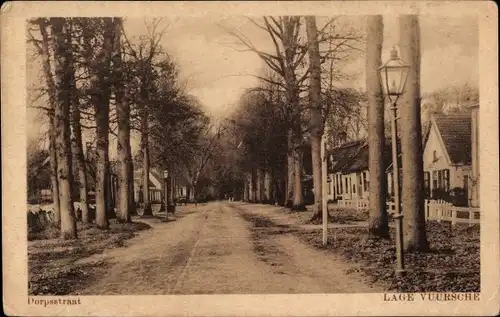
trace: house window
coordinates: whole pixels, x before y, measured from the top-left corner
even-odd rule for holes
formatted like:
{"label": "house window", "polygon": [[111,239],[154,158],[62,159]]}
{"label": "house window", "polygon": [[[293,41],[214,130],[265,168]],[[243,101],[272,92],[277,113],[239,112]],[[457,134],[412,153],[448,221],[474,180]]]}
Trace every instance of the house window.
{"label": "house window", "polygon": [[429,184],[430,173],[428,172],[424,172],[424,186],[425,188],[429,188],[430,182]]}
{"label": "house window", "polygon": [[339,181],[338,174],[337,174],[333,177],[335,177],[336,190],[336,194],[339,195],[341,194],[340,190]]}
{"label": "house window", "polygon": [[367,176],[368,178],[368,174],[365,170],[365,172],[363,172],[363,189],[365,192],[368,191],[368,183],[369,185],[368,181]]}
{"label": "house window", "polygon": [[352,187],[351,185],[352,189],[352,193],[356,193],[356,183],[355,181],[353,185],[352,180],[351,178],[351,183]]}
{"label": "house window", "polygon": [[345,191],[347,195],[349,192],[349,188],[348,179],[349,181],[348,177],[345,177]]}
{"label": "house window", "polygon": [[344,190],[343,192],[342,180],[342,176],[340,175],[336,175],[338,176],[338,180],[339,184],[340,194],[343,194]]}
{"label": "house window", "polygon": [[444,189],[448,192],[450,189],[450,178],[449,171],[450,170],[446,169],[444,170],[443,171],[443,185]]}
{"label": "house window", "polygon": [[443,184],[444,186],[443,177],[443,172],[442,170],[438,170],[438,188],[442,188],[444,187]]}
{"label": "house window", "polygon": [[433,162],[436,162],[437,160],[437,151],[433,151]]}
{"label": "house window", "polygon": [[424,172],[424,187],[425,197],[429,197],[430,191],[430,172]]}
{"label": "house window", "polygon": [[432,179],[433,189],[438,188],[438,175],[437,171],[433,171],[432,174]]}

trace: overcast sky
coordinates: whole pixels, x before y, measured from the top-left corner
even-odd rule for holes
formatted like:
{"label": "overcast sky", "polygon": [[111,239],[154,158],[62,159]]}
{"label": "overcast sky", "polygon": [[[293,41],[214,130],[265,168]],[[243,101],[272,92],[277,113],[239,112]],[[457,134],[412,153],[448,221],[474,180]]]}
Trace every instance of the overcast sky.
{"label": "overcast sky", "polygon": [[[265,64],[252,52],[238,52],[228,43],[236,40],[223,27],[239,30],[248,37],[256,47],[262,50],[272,52],[273,47],[269,37],[264,31],[259,29],[243,17],[235,16],[222,18],[213,16],[201,17],[190,17],[168,18],[161,22],[169,27],[162,40],[162,45],[177,61],[182,71],[181,76],[187,80],[189,92],[199,98],[202,103],[213,115],[222,116],[229,114],[233,110],[239,98],[244,90],[257,84],[257,80],[250,75],[262,74]],[[478,85],[478,27],[476,18],[471,16],[457,17],[431,16],[420,16],[422,60],[421,70],[421,88],[423,93],[452,85],[467,84]],[[388,58],[388,52],[399,40],[397,16],[384,16],[384,38],[383,61]],[[362,90],[364,85],[364,60],[362,53],[342,67],[345,72],[356,76],[345,84]],[[124,21],[125,30],[130,38],[146,33],[145,19],[129,18]],[[348,26],[364,30],[364,18],[360,16],[349,16],[339,18],[339,27]],[[28,86],[39,85],[39,64],[28,65]],[[40,132],[40,127],[33,123],[28,135],[33,136]],[[28,119],[33,121],[37,112],[28,109]],[[324,20],[320,18],[317,25],[321,27]]]}
{"label": "overcast sky", "polygon": [[[250,75],[259,75],[264,66],[255,53],[237,51],[228,43],[236,40],[220,26],[239,30],[250,38],[252,42],[257,48],[273,52],[272,42],[267,34],[242,17],[219,18],[213,17],[183,17],[174,21],[170,20],[164,23],[171,25],[163,39],[163,45],[178,61],[189,84],[190,92],[200,98],[203,103],[216,114],[225,114],[234,107],[244,89],[256,84],[257,80]],[[465,83],[478,84],[478,25],[475,17],[464,17],[422,16],[420,20],[422,48],[421,83],[423,92],[429,92],[441,87]],[[383,61],[388,57],[388,53],[392,46],[397,44],[399,36],[397,20],[396,16],[384,16],[384,46]],[[361,53],[358,58],[343,67],[346,72],[358,77],[348,84],[362,90],[364,85],[364,57]],[[130,19],[125,22],[127,33],[138,34],[145,31],[143,19]],[[360,17],[344,17],[338,20],[340,26],[347,24],[355,26],[363,30],[365,19]],[[322,19],[318,19],[318,25],[320,28]]]}

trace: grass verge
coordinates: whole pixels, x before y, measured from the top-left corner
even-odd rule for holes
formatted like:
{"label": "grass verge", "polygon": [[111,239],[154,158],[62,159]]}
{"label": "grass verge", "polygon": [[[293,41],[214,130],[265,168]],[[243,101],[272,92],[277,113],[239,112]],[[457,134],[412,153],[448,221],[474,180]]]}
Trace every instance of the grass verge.
{"label": "grass verge", "polygon": [[[394,236],[394,231],[391,227],[391,239],[368,239],[366,228],[351,228],[329,229],[329,236],[327,249],[344,257],[351,263],[357,264],[346,273],[359,271],[370,277],[373,284],[378,281],[387,285],[388,290],[402,292],[480,292],[480,280],[479,227],[469,227],[465,225],[457,225],[453,227],[448,223],[433,223],[427,223],[427,235],[432,251],[428,253],[411,253],[405,254],[405,260],[407,272],[406,276],[400,278],[394,275],[394,269],[396,258]],[[297,233],[305,242],[318,248],[324,248],[321,243],[321,230]]]}
{"label": "grass verge", "polygon": [[123,224],[110,220],[110,230],[100,230],[91,225],[78,223],[78,240],[61,240],[57,238],[58,232],[57,228],[49,228],[28,237],[30,241],[28,245],[28,274],[29,278],[28,287],[29,295],[66,295],[84,287],[103,270],[106,264],[101,261],[89,264],[79,264],[78,260],[103,252],[109,249],[123,246],[125,240],[134,237],[136,232],[152,228],[148,224],[141,222],[135,222]]}

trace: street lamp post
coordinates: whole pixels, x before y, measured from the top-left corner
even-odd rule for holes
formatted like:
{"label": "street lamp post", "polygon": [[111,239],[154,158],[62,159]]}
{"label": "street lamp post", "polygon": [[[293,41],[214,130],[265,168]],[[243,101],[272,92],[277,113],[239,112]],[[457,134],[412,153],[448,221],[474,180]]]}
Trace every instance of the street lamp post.
{"label": "street lamp post", "polygon": [[391,104],[391,110],[392,116],[391,120],[392,144],[393,185],[394,192],[396,230],[396,254],[397,258],[396,275],[403,275],[405,271],[403,248],[403,231],[402,226],[403,216],[401,210],[399,187],[399,169],[397,143],[397,100],[403,93],[407,78],[410,66],[400,59],[395,48],[391,49],[391,58],[379,68],[381,83],[384,93],[388,98]]}

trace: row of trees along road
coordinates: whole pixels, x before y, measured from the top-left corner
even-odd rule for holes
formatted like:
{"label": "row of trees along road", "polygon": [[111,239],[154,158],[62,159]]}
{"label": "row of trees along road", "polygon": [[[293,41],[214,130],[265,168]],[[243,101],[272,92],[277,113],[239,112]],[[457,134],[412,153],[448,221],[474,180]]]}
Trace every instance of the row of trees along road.
{"label": "row of trees along road", "polygon": [[[90,175],[95,186],[95,225],[101,229],[109,229],[109,218],[116,217],[119,222],[131,222],[131,216],[135,211],[131,138],[139,132],[141,138],[139,161],[142,166],[144,195],[144,215],[152,214],[148,190],[148,178],[150,167],[170,168],[170,175],[191,174],[190,181],[195,187],[202,171],[214,149],[213,142],[217,134],[197,100],[184,92],[185,83],[180,81],[178,67],[160,44],[166,28],[162,19],[145,20],[147,35],[129,39],[124,30],[122,18],[39,18],[29,21],[28,41],[35,51],[29,62],[42,64],[42,84],[30,88],[28,105],[42,111],[49,142],[50,174],[55,220],[60,225],[61,237],[65,239],[77,238],[77,214],[74,208],[74,200],[80,200],[81,220],[86,223],[92,222],[88,199]],[[110,163],[109,152],[110,138],[116,138],[116,172],[118,180],[118,189],[115,215],[110,195]],[[83,140],[96,147],[85,155]],[[202,163],[194,159],[196,153],[204,153]]]}
{"label": "row of trees along road", "polygon": [[[304,210],[304,201],[302,196],[303,148],[310,145],[314,186],[314,215],[311,220],[320,219],[322,214],[321,205],[321,179],[320,142],[322,133],[328,133],[330,145],[339,145],[353,127],[366,127],[369,147],[370,194],[370,211],[369,232],[371,236],[388,237],[389,231],[386,204],[387,193],[383,157],[385,142],[385,103],[378,72],[380,66],[383,41],[383,18],[377,15],[366,17],[365,32],[359,29],[342,27],[336,19],[326,20],[319,28],[315,17],[265,17],[261,20],[249,19],[252,24],[268,35],[275,48],[272,52],[257,48],[246,35],[234,29],[225,29],[237,41],[230,43],[236,50],[255,52],[268,67],[257,77],[262,80],[259,86],[247,90],[241,98],[238,109],[231,119],[234,139],[225,145],[239,151],[233,158],[223,158],[231,161],[233,167],[231,180],[234,186],[241,186],[244,200],[255,202],[278,202],[295,210]],[[402,187],[405,238],[404,245],[406,250],[428,250],[425,227],[423,201],[423,172],[419,82],[420,66],[420,34],[418,16],[401,16],[399,20],[400,30],[399,44],[402,57],[412,65],[405,93],[400,102],[401,146],[404,178]],[[365,51],[366,93],[337,86],[348,76],[341,71],[342,62],[355,56],[360,51]]]}

